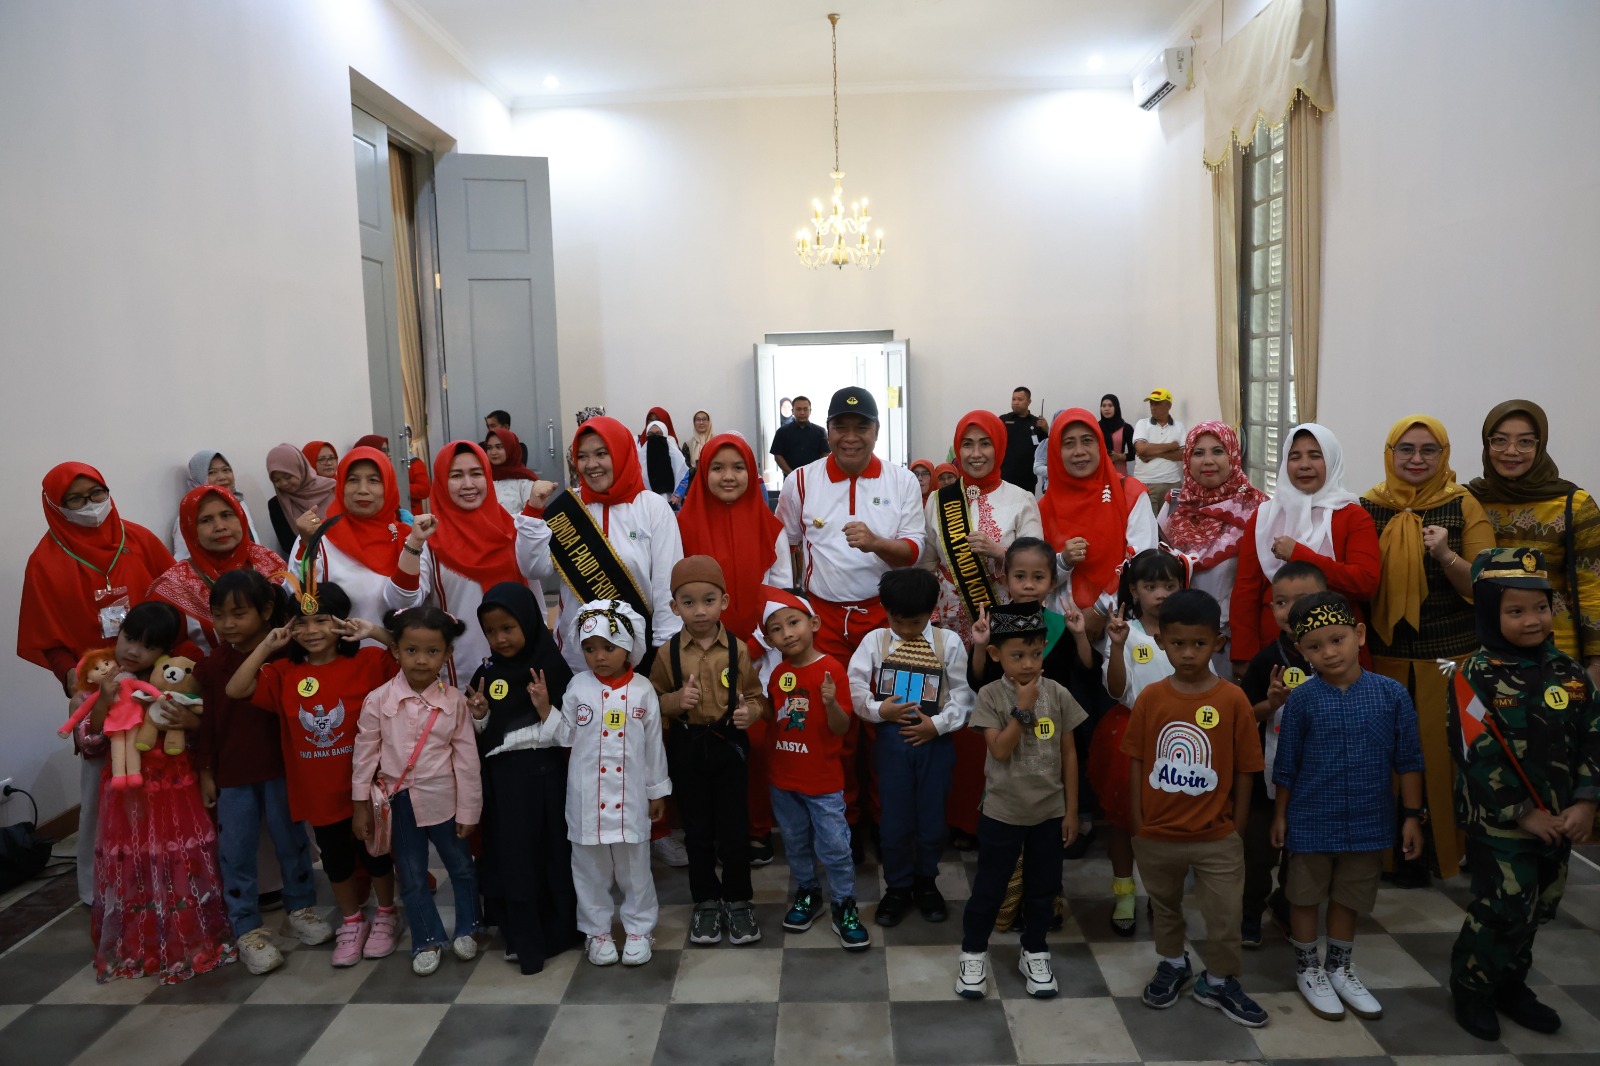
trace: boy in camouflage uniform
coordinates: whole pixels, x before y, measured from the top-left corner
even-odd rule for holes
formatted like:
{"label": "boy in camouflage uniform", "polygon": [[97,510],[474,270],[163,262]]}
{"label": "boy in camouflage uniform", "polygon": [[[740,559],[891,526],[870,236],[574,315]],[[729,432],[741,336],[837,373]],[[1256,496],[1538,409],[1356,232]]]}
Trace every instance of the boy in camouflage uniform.
{"label": "boy in camouflage uniform", "polygon": [[1524,1027],[1551,1034],[1561,1026],[1558,1014],[1536,998],[1526,983],[1536,928],[1553,918],[1564,888],[1571,845],[1588,841],[1600,792],[1600,699],[1582,667],[1553,644],[1551,592],[1540,551],[1518,547],[1480,552],[1472,567],[1478,636],[1482,646],[1453,678],[1450,690],[1451,743],[1458,764],[1457,815],[1467,832],[1466,857],[1474,898],[1452,954],[1451,986],[1457,1023],[1474,1036],[1495,1041],[1501,1032],[1496,1010]]}

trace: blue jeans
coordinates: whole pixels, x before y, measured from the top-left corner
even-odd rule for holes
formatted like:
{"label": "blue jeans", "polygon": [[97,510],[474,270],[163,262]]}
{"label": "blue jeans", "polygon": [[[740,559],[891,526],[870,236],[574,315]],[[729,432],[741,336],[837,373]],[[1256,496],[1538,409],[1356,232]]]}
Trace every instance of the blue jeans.
{"label": "blue jeans", "polygon": [[239,937],[263,925],[258,902],[257,859],[261,828],[264,821],[282,871],[284,908],[290,912],[314,905],[316,899],[307,827],[290,819],[285,778],[276,778],[268,781],[219,789],[216,806],[219,862],[228,914],[234,934]]}
{"label": "blue jeans", "polygon": [[830,900],[835,903],[855,895],[855,870],[850,849],[850,835],[843,792],[836,792],[817,796],[771,787],[773,816],[783,840],[785,854],[799,889],[818,888],[817,865],[819,858],[828,878]]}
{"label": "blue jeans", "polygon": [[916,878],[936,878],[947,831],[945,811],[955,762],[954,745],[948,734],[916,747],[901,739],[900,727],[890,722],[879,725],[874,748],[881,808],[880,850],[887,887],[892,890],[910,890]]}
{"label": "blue jeans", "polygon": [[413,955],[427,948],[444,946],[448,941],[440,915],[427,886],[429,843],[438,852],[447,872],[455,900],[455,938],[476,932],[478,895],[475,867],[467,841],[456,836],[456,821],[452,818],[442,823],[424,827],[417,826],[408,790],[402,790],[391,799],[391,850],[410,930]]}

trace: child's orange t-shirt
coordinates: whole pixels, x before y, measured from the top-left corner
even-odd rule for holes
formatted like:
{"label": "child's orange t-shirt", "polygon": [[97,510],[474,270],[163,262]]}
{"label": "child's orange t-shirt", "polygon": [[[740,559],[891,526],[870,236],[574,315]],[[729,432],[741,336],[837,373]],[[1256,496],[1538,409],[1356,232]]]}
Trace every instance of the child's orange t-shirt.
{"label": "child's orange t-shirt", "polygon": [[1122,743],[1122,751],[1143,764],[1145,775],[1140,784],[1142,822],[1138,836],[1157,841],[1215,841],[1234,831],[1233,792],[1235,774],[1263,771],[1263,754],[1252,709],[1241,688],[1222,679],[1206,692],[1192,695],[1179,692],[1168,678],[1147,686],[1136,700]]}

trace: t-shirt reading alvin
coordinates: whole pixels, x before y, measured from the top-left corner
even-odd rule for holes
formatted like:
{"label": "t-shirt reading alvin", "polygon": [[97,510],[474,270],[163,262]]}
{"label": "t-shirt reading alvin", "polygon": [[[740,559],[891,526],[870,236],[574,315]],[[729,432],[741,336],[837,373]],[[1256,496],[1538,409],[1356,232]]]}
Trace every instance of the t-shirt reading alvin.
{"label": "t-shirt reading alvin", "polygon": [[821,695],[822,681],[831,673],[836,689],[836,700],[847,715],[854,712],[846,670],[832,656],[824,655],[806,666],[795,666],[783,661],[772,672],[767,689],[775,711],[768,774],[772,787],[817,797],[844,790],[843,770],[839,755],[840,739],[831,729]]}
{"label": "t-shirt reading alvin", "polygon": [[1233,808],[1234,775],[1241,773],[1259,773],[1263,768],[1261,744],[1249,700],[1235,684],[1220,680],[1204,693],[1191,695],[1177,692],[1169,678],[1149,685],[1136,701],[1123,739],[1122,752],[1142,762],[1145,774],[1140,786],[1142,824],[1138,835],[1153,841],[1218,841],[1234,831]]}

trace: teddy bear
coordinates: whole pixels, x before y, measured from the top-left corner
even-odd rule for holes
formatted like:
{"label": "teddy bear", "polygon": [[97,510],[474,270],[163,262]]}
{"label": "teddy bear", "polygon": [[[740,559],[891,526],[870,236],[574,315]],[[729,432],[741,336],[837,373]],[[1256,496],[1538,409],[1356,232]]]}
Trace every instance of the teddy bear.
{"label": "teddy bear", "polygon": [[[199,682],[194,673],[195,661],[181,656],[164,656],[156,661],[150,679],[161,695],[198,716],[203,710]],[[140,751],[150,751],[154,746],[161,729],[147,717],[135,735],[135,747]],[[186,736],[182,729],[166,729],[163,738],[163,752],[168,755],[180,755],[186,750]]]}
{"label": "teddy bear", "polygon": [[109,696],[110,706],[100,729],[110,742],[111,787],[118,789],[142,787],[140,747],[134,742],[136,731],[145,728],[145,711],[140,701],[152,702],[163,694],[154,686],[118,672],[115,653],[111,648],[89,652],[79,663],[76,672],[76,689],[89,695],[57,733],[66,736],[88,717],[104,696]]}

